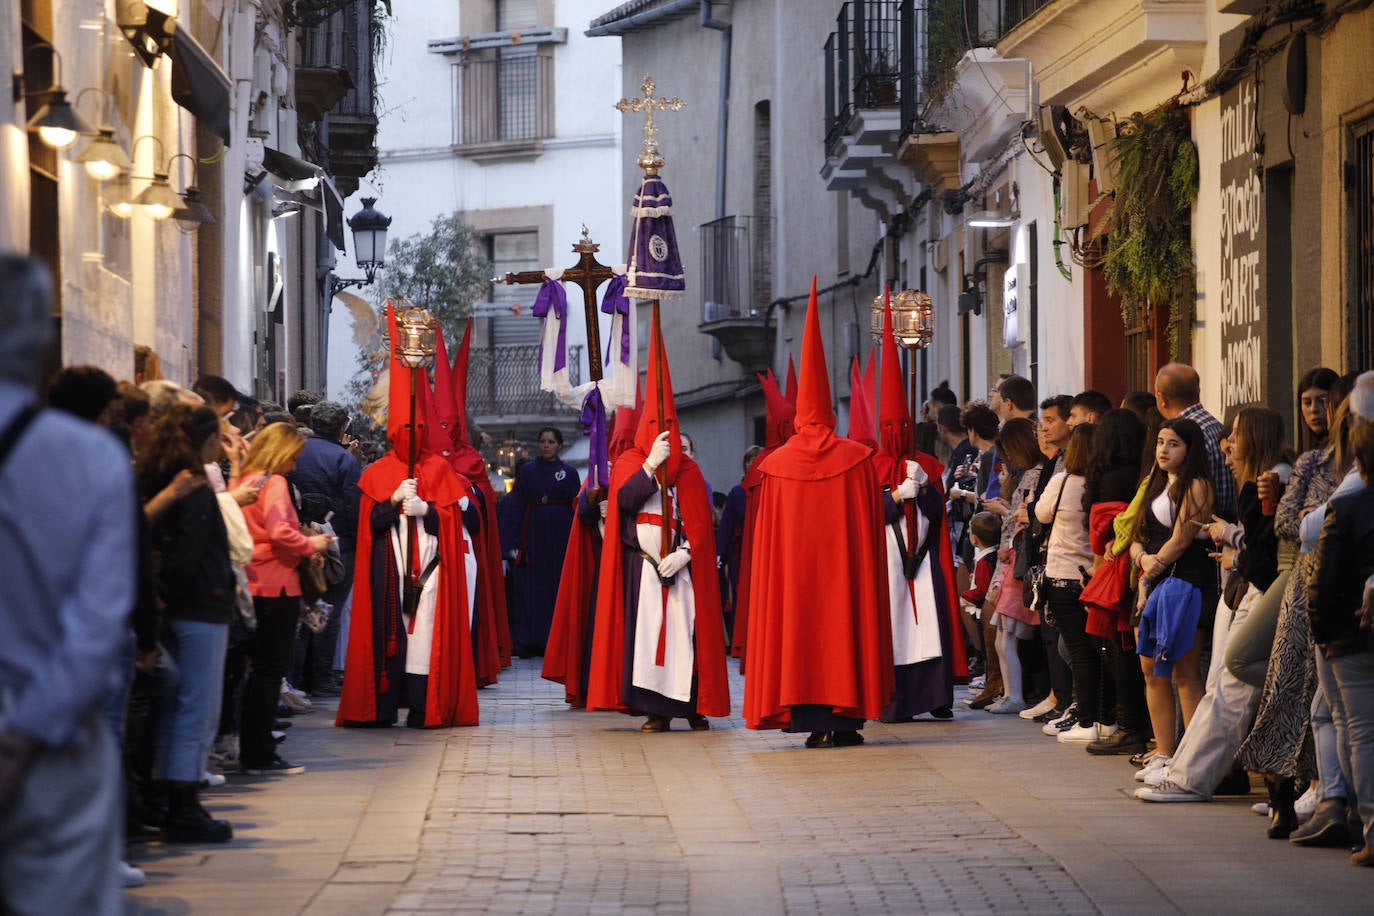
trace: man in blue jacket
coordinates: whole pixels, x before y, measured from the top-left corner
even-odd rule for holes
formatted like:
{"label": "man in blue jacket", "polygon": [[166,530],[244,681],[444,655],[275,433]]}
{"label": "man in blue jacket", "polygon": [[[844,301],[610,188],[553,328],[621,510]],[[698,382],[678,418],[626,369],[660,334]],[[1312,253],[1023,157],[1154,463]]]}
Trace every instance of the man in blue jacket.
{"label": "man in blue jacket", "polygon": [[323,631],[317,635],[305,627],[299,629],[293,663],[292,684],[317,697],[339,696],[339,684],[334,668],[334,659],[345,602],[351,593],[361,492],[358,486],[361,470],[360,461],[341,444],[350,417],[343,406],[331,401],[320,401],[312,406],[309,416],[312,432],[288,480],[299,494],[303,520],[322,520],[331,513],[330,521],[337,537],[345,572],[341,581],[330,586],[323,599],[335,608]]}

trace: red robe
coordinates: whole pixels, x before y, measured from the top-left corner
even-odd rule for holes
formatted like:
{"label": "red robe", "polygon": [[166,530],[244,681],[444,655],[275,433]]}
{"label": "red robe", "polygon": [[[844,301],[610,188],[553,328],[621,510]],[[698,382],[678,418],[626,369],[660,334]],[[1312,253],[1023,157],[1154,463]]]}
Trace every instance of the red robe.
{"label": "red robe", "polygon": [[[579,511],[575,516],[562,570],[553,621],[545,651],[541,677],[565,686],[565,702],[574,707],[586,708],[587,702],[587,685],[583,683],[582,667],[584,650],[591,635],[589,624],[592,620],[593,603],[597,589],[597,531],[583,520]],[[588,487],[585,480],[577,501],[580,507]]]}
{"label": "red robe", "polygon": [[869,448],[836,435],[832,429],[815,423],[806,425],[769,457],[756,460],[764,479],[757,493],[758,511],[753,545],[744,714],[749,729],[778,729],[790,726],[792,705],[817,704],[830,707],[837,716],[878,719],[894,687],[880,488]]}
{"label": "red robe", "polygon": [[[682,521],[693,554],[690,563],[695,609],[694,666],[697,678],[697,714],[718,717],[729,716],[730,704],[725,659],[723,620],[715,558],[713,519],[705,481],[696,463],[682,455],[675,479]],[[641,473],[647,454],[636,445],[626,450],[614,463],[608,492],[607,535],[603,541],[594,638],[586,708],[632,712],[623,701],[626,658],[626,598],[621,569],[626,555],[619,533],[618,491],[633,474]]]}
{"label": "red robe", "polygon": [[[438,514],[438,537],[441,574],[437,590],[430,672],[428,676],[425,715],[425,727],[478,724],[479,714],[471,637],[469,628],[463,553],[462,516],[457,504],[465,494],[459,480],[445,460],[429,452],[422,452],[416,467],[417,495],[433,505]],[[344,685],[335,724],[376,722],[378,678],[375,664],[372,574],[373,539],[370,520],[373,507],[388,500],[407,475],[407,465],[392,451],[367,468],[358,483],[362,492],[352,610]],[[391,690],[402,690],[401,684],[392,683]]]}

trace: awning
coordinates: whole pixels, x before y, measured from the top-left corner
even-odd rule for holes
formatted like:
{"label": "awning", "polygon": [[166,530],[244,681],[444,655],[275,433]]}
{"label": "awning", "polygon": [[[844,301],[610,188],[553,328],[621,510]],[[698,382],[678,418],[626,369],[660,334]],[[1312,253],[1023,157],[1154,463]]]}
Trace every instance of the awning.
{"label": "awning", "polygon": [[318,185],[323,174],[323,169],[314,163],[282,152],[273,148],[263,146],[263,165],[267,172],[267,180],[279,188],[290,191],[312,190]]}
{"label": "awning", "polygon": [[214,59],[174,17],[136,0],[118,0],[116,7],[116,24],[145,66],[151,67],[164,52],[172,62],[171,93],[174,101],[192,114],[227,145],[231,142],[231,83]]}

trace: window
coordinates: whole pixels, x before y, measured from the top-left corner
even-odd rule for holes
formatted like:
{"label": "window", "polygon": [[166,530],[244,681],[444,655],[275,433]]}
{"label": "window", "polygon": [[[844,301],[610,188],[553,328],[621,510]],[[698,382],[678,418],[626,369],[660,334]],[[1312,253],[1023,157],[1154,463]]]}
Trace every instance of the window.
{"label": "window", "polygon": [[1356,125],[1352,131],[1346,183],[1349,196],[1351,242],[1348,298],[1352,312],[1349,325],[1351,342],[1350,366],[1361,371],[1374,365],[1374,118]]}
{"label": "window", "polygon": [[[553,136],[552,52],[550,42],[558,42],[556,30],[538,29],[537,0],[498,0],[495,6],[496,33],[464,38],[467,48],[453,67],[455,108],[454,145],[460,148],[482,145],[528,145]],[[538,30],[533,40],[525,41],[524,30]]]}
{"label": "window", "polygon": [[[491,344],[495,346],[512,346],[534,344],[539,342],[539,323],[529,315],[529,309],[537,292],[536,286],[493,284],[491,301],[497,303],[521,303],[525,306],[520,316],[498,311],[491,324],[492,337]],[[538,269],[538,234],[535,230],[492,233],[488,237],[488,256],[492,263],[495,276]]]}

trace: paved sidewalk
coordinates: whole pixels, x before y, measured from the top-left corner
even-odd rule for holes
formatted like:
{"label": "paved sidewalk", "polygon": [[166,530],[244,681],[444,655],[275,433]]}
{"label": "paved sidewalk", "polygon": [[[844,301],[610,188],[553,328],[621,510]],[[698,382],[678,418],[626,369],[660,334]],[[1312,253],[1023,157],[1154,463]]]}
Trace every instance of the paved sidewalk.
{"label": "paved sidewalk", "polygon": [[[1299,849],[1264,837],[1265,821],[1249,812],[1252,799],[1189,805],[1147,805],[1130,798],[1132,768],[1121,758],[1094,758],[1041,736],[1031,722],[958,709],[955,721],[868,726],[865,747],[805,751],[799,737],[747,731],[738,717],[714,723],[712,732],[641,735],[635,718],[568,710],[558,687],[538,679],[538,660],[523,660],[482,693],[482,727],[443,731],[333,729],[331,707],[295,720],[285,750],[310,768],[303,776],[263,779],[235,778],[205,799],[213,812],[234,822],[236,837],[227,847],[140,847],[135,858],[149,873],[149,886],[129,894],[129,914],[399,914],[455,912],[526,913],[1093,913],[1368,913],[1374,872],[1350,867],[1340,851]],[[731,692],[737,709],[743,685],[734,677]]]}

